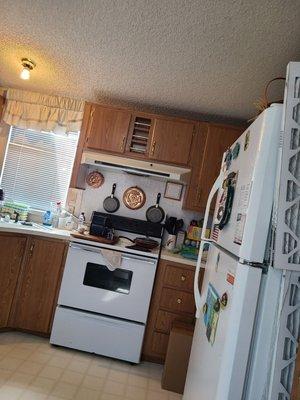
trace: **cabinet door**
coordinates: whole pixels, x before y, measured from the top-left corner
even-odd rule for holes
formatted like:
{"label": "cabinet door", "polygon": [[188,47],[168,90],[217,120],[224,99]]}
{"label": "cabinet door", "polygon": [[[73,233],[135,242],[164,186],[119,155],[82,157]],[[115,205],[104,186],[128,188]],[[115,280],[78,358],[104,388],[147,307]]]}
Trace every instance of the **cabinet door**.
{"label": "cabinet door", "polygon": [[0,310],[0,328],[7,327],[12,304],[18,279],[26,243],[26,237],[13,235],[0,234]]}
{"label": "cabinet door", "polygon": [[194,122],[186,122],[163,119],[156,119],[154,123],[154,127],[150,150],[150,158],[162,162],[183,165],[187,165],[189,161],[191,147],[195,126]]}
{"label": "cabinet door", "polygon": [[243,132],[243,128],[213,124],[200,124],[200,128],[197,132],[193,146],[193,151],[191,155],[191,165],[192,169],[191,178],[186,193],[184,208],[196,211],[204,212],[209,193],[213,184],[219,173],[223,154]]}
{"label": "cabinet door", "polygon": [[127,111],[104,107],[97,105],[92,105],[89,120],[86,146],[91,149],[100,150],[121,154],[125,152],[126,143],[131,117],[131,113]]}
{"label": "cabinet door", "polygon": [[16,301],[14,307],[13,326],[18,328],[46,334],[50,333],[53,314],[57,299],[57,294],[59,289],[66,250],[66,242],[62,241],[32,237],[27,247],[26,260],[21,275],[20,282],[16,296]]}

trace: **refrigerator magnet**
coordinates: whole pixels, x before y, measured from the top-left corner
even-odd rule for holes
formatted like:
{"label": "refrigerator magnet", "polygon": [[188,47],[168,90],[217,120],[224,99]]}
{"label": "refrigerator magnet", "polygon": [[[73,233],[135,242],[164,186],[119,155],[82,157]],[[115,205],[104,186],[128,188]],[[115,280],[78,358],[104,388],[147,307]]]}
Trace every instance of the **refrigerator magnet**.
{"label": "refrigerator magnet", "polygon": [[226,281],[233,286],[235,281],[235,276],[232,272],[228,271],[226,277]]}
{"label": "refrigerator magnet", "polygon": [[248,130],[245,135],[244,150],[245,151],[248,149],[250,140],[250,131]]}
{"label": "refrigerator magnet", "polygon": [[239,142],[237,142],[234,147],[232,151],[232,156],[233,160],[234,160],[238,157],[240,149],[240,145]]}

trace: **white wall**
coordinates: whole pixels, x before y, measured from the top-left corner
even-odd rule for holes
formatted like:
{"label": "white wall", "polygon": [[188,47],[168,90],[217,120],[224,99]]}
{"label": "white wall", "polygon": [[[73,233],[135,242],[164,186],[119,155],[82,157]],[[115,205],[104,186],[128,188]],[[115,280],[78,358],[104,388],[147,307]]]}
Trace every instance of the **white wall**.
{"label": "white wall", "polygon": [[[169,216],[173,216],[179,218],[183,218],[186,224],[189,224],[190,220],[195,219],[199,219],[202,215],[190,211],[182,210],[182,203],[184,195],[184,191],[183,193],[181,201],[167,199],[163,197],[165,189],[165,181],[160,181],[153,178],[135,176],[120,172],[115,172],[97,169],[103,174],[105,181],[103,185],[98,189],[94,189],[86,185],[86,189],[83,193],[81,207],[81,211],[85,212],[88,222],[90,218],[92,211],[97,211],[106,212],[103,208],[103,200],[110,195],[113,183],[117,184],[115,195],[120,201],[120,209],[114,214],[140,219],[146,219],[145,213],[148,207],[155,204],[157,195],[160,191],[162,195],[160,205]],[[144,190],[146,197],[146,203],[140,210],[130,210],[124,205],[122,199],[124,191],[131,186],[137,186]],[[89,171],[95,170],[95,168],[91,166]]]}

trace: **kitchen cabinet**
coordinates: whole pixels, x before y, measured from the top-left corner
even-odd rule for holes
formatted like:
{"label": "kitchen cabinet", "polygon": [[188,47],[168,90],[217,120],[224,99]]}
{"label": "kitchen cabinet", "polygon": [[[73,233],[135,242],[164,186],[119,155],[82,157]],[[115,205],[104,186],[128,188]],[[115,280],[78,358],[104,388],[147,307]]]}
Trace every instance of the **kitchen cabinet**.
{"label": "kitchen cabinet", "polygon": [[131,112],[126,110],[121,110],[114,108],[109,108],[94,104],[91,107],[89,119],[87,126],[86,143],[86,147],[90,149],[110,152],[120,154],[124,153],[131,119]]}
{"label": "kitchen cabinet", "polygon": [[195,123],[192,121],[183,121],[168,119],[155,119],[152,138],[150,148],[149,157],[154,160],[165,163],[177,164],[182,165],[187,165],[189,161],[192,141],[195,130]]}
{"label": "kitchen cabinet", "polygon": [[26,244],[26,236],[0,233],[0,309],[0,328],[3,328],[7,327],[10,313],[15,293],[24,253]]}
{"label": "kitchen cabinet", "polygon": [[190,159],[191,174],[189,183],[186,191],[183,208],[204,213],[209,193],[213,184],[219,173],[223,154],[242,133],[244,128],[210,123],[199,123],[192,145],[191,160]]}
{"label": "kitchen cabinet", "polygon": [[148,159],[150,146],[153,133],[153,119],[146,115],[142,114],[134,114],[131,121],[127,143],[126,150],[126,155],[136,158]]}
{"label": "kitchen cabinet", "polygon": [[[149,361],[163,363],[166,355],[169,337],[172,325],[175,320],[185,322],[190,324],[194,324],[195,306],[193,294],[194,267],[167,260],[160,260],[159,263],[152,296],[143,349],[143,358]],[[202,281],[202,274],[200,274],[200,286]]]}
{"label": "kitchen cabinet", "polygon": [[242,128],[217,124],[205,123],[179,118],[153,114],[135,112],[130,110],[90,103],[86,103],[81,131],[74,164],[70,187],[84,189],[87,167],[81,164],[83,150],[93,150],[146,161],[177,165],[191,168],[191,179],[186,193],[184,205],[186,209],[203,212],[209,191],[219,171],[222,155],[225,150],[242,132]]}
{"label": "kitchen cabinet", "polygon": [[28,240],[23,266],[20,274],[19,283],[15,295],[10,324],[11,327],[19,329],[31,331],[44,334],[49,334],[50,332],[53,315],[57,300],[58,293],[63,270],[67,246],[65,241],[32,236]]}

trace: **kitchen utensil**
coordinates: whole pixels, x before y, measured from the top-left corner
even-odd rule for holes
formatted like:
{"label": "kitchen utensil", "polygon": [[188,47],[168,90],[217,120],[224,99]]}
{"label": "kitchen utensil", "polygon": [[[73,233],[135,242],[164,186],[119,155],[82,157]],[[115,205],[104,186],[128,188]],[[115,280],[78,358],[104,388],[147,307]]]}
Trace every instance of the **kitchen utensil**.
{"label": "kitchen utensil", "polygon": [[82,234],[78,232],[72,232],[71,235],[72,236],[76,238],[88,240],[106,244],[111,244],[113,245],[117,243],[119,239],[116,235],[113,239],[110,239],[103,237],[96,236],[88,234]]}
{"label": "kitchen utensil", "polygon": [[[120,239],[126,239],[130,241],[134,245],[151,250],[159,246],[159,244],[157,241],[147,237],[138,237],[134,239],[130,239],[129,237],[123,236],[119,236]],[[125,246],[128,247],[130,246]]]}
{"label": "kitchen utensil", "polygon": [[161,223],[165,216],[165,212],[164,211],[159,205],[159,204],[161,197],[161,193],[158,193],[157,198],[156,204],[155,205],[148,208],[146,212],[146,216],[147,220],[153,223]]}
{"label": "kitchen utensil", "polygon": [[103,185],[104,181],[104,177],[100,172],[96,171],[93,171],[89,173],[86,178],[86,182],[89,186],[94,188],[98,188]]}
{"label": "kitchen utensil", "polygon": [[105,211],[112,213],[116,212],[119,208],[120,207],[120,203],[119,201],[114,195],[116,188],[116,184],[115,182],[112,186],[112,191],[110,196],[105,198],[103,202],[103,207]]}
{"label": "kitchen utensil", "polygon": [[184,223],[182,219],[178,219],[175,217],[167,217],[165,224],[165,227],[168,233],[172,235],[176,235],[181,228],[183,227]]}
{"label": "kitchen utensil", "polygon": [[146,198],[146,196],[143,190],[136,186],[135,187],[131,187],[126,190],[123,195],[123,202],[126,207],[132,210],[136,210],[141,208],[145,204]]}

